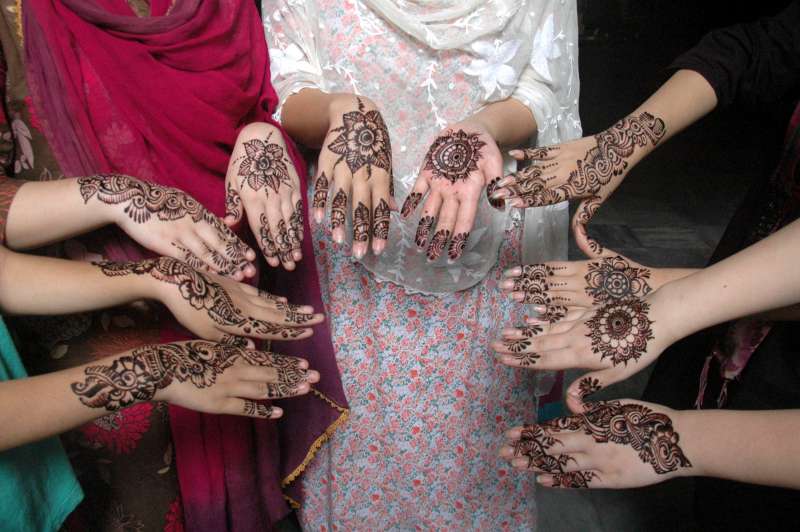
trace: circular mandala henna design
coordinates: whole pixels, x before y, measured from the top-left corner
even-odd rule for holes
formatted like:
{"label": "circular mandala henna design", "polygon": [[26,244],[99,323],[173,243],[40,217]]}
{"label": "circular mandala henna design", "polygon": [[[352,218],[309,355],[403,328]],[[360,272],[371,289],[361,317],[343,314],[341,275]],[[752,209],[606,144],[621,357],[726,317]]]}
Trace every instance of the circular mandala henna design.
{"label": "circular mandala henna design", "polygon": [[599,261],[590,262],[588,266],[588,272],[585,278],[587,285],[585,291],[593,299],[595,303],[599,303],[644,296],[653,291],[647,282],[650,276],[650,269],[633,267],[626,259],[620,256],[609,258],[604,258]]}
{"label": "circular mandala henna design", "polygon": [[436,138],[426,156],[426,163],[424,169],[432,172],[434,178],[442,178],[454,183],[459,180],[466,180],[470,173],[478,170],[477,163],[481,156],[481,148],[487,144],[480,140],[479,133],[469,133],[460,129],[456,131],[450,130]]}
{"label": "circular mandala henna design", "polygon": [[420,219],[415,237],[415,242],[418,247],[422,248],[426,247],[430,230],[432,229],[435,219],[431,216],[425,216]]}
{"label": "circular mandala henna design", "polygon": [[388,172],[391,166],[391,150],[389,134],[384,121],[379,111],[373,110],[364,112],[365,106],[359,97],[358,102],[358,111],[347,112],[342,117],[343,125],[331,131],[341,133],[327,146],[330,151],[340,156],[334,166],[344,160],[353,174],[363,167],[367,168],[368,178],[372,176],[372,167],[376,166]]}
{"label": "circular mandala henna design", "polygon": [[652,322],[648,316],[650,307],[648,303],[637,299],[630,299],[604,305],[597,310],[592,318],[585,323],[590,331],[587,335],[591,340],[592,352],[601,355],[601,359],[610,358],[614,366],[621,364],[627,365],[629,360],[638,360],[646,350],[648,341],[654,338],[651,327]]}
{"label": "circular mandala henna design", "polygon": [[450,236],[450,230],[439,230],[434,235],[428,250],[427,256],[428,260],[433,261],[439,258]]}
{"label": "circular mandala henna design", "polygon": [[370,227],[370,216],[369,209],[361,202],[359,202],[353,215],[353,240],[356,242],[365,242],[369,239]]}
{"label": "circular mandala henna design", "polygon": [[373,224],[373,238],[380,240],[387,240],[389,235],[390,213],[390,209],[387,203],[384,199],[381,199],[374,211],[373,216],[374,217]]}
{"label": "circular mandala henna design", "polygon": [[265,185],[277,193],[281,184],[290,182],[288,167],[290,163],[286,157],[284,149],[280,144],[268,142],[274,132],[270,132],[264,140],[252,139],[243,143],[246,155],[242,157],[241,163],[238,171],[238,175],[245,178],[247,185],[254,190],[261,190]]}

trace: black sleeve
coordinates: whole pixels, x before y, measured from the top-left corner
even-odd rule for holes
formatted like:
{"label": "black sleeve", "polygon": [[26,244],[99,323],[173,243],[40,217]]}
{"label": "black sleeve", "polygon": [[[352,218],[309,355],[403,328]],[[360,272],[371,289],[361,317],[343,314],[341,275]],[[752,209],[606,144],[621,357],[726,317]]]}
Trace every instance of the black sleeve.
{"label": "black sleeve", "polygon": [[698,45],[674,61],[670,67],[671,70],[687,69],[697,71],[714,87],[720,107],[734,102],[754,104],[772,103],[800,89],[800,1],[795,0],[778,15],[751,23],[738,25],[714,31],[705,36]]}

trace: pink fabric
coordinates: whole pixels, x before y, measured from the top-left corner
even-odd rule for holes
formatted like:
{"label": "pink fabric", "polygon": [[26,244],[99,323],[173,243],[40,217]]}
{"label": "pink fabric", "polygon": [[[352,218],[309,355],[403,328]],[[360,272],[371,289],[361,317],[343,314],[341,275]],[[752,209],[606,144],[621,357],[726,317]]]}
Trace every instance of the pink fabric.
{"label": "pink fabric", "polygon": [[[25,55],[29,86],[50,144],[66,176],[117,172],[187,191],[218,216],[224,213],[224,175],[239,128],[253,121],[269,122],[278,99],[269,82],[268,54],[258,13],[252,0],[153,0],[151,17],[136,17],[124,0],[30,0],[24,4]],[[288,511],[280,491],[280,481],[302,464],[311,445],[342,413],[311,394],[281,405],[287,413],[277,429],[275,423],[228,416],[209,416],[172,406],[170,410],[178,471],[188,530],[263,530]],[[303,355],[324,377],[318,388],[337,404],[346,407],[327,325],[322,325],[312,339],[288,345],[281,352]],[[305,238],[302,267],[291,277],[281,272],[271,276],[301,301],[323,309],[310,239]],[[142,257],[145,252],[126,238],[104,242],[107,256],[117,259]],[[289,153],[300,175],[306,175],[305,164],[288,137]],[[163,341],[187,339],[188,333],[175,326],[164,330]],[[293,485],[292,498],[300,500],[299,488]]]}

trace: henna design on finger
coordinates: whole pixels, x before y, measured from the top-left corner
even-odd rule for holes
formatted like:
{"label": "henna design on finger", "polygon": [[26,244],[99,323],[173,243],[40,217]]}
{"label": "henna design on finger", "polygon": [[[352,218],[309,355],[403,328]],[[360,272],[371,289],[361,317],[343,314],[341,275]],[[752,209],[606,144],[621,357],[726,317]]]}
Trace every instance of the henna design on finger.
{"label": "henna design on finger", "polygon": [[469,232],[464,232],[454,235],[451,241],[448,252],[448,258],[452,261],[454,261],[461,257],[465,248],[469,236]]}
{"label": "henna design on finger", "polygon": [[334,164],[334,167],[344,160],[353,175],[363,167],[367,168],[368,180],[372,175],[372,167],[375,166],[389,172],[391,167],[391,148],[389,134],[385,123],[379,111],[375,110],[364,111],[365,107],[362,100],[358,98],[358,110],[345,113],[342,117],[343,125],[330,131],[340,133],[327,147],[332,152],[340,156]]}
{"label": "henna design on finger", "polygon": [[560,146],[547,146],[543,147],[527,148],[523,150],[523,155],[525,160],[533,160],[548,159],[553,157],[560,150]]}
{"label": "henna design on finger", "polygon": [[205,311],[210,319],[221,326],[235,328],[249,335],[253,332],[281,338],[295,338],[304,334],[305,330],[248,317],[236,306],[227,290],[207,276],[193,269],[188,265],[169,256],[141,261],[121,263],[105,262],[94,263],[108,277],[131,275],[149,275],[160,281],[176,286],[180,294],[194,309]]}
{"label": "henna design on finger", "polygon": [[629,360],[637,361],[647,349],[648,342],[654,338],[651,327],[652,323],[648,316],[650,306],[647,302],[637,299],[629,299],[621,301],[609,303],[598,309],[586,325],[590,332],[586,336],[590,338],[593,353],[600,354],[602,360],[609,357],[614,367],[620,364],[627,364]]}
{"label": "henna design on finger", "polygon": [[329,190],[329,182],[324,172],[322,172],[315,182],[314,193],[312,203],[313,208],[324,209],[326,204]]}
{"label": "henna design on finger", "polygon": [[545,312],[541,314],[538,318],[542,320],[546,321],[552,324],[557,322],[565,318],[567,313],[567,307],[556,305],[546,307]]}
{"label": "henna design on finger", "polygon": [[332,203],[331,214],[331,229],[334,230],[345,225],[347,201],[347,197],[343,190],[340,189],[335,196]]}
{"label": "henna design on finger", "polygon": [[573,472],[564,472],[551,474],[553,482],[551,487],[557,487],[579,489],[588,488],[591,481],[597,477],[596,473],[592,471],[577,471]]}
{"label": "henna design on finger", "polygon": [[248,416],[268,419],[272,417],[274,409],[274,407],[265,405],[251,400],[244,400],[244,404],[243,413]]}
{"label": "henna design on finger", "polygon": [[274,301],[277,309],[286,313],[286,321],[294,324],[301,325],[306,323],[314,319],[314,314],[305,313],[299,311],[300,306],[295,304],[285,303],[281,301]]}
{"label": "henna design on finger", "polygon": [[264,256],[268,258],[277,257],[278,251],[268,225],[268,221],[265,214],[261,212],[260,220],[259,236],[260,240],[259,244]]}
{"label": "henna design on finger", "polygon": [[293,250],[297,250],[301,248],[304,230],[303,223],[304,220],[303,215],[303,210],[302,201],[298,200],[295,205],[294,211],[292,213],[289,220],[288,233],[289,242]]}
{"label": "henna design on finger", "polygon": [[574,224],[574,230],[584,235],[587,240],[590,249],[594,254],[598,255],[603,253],[604,249],[602,245],[594,239],[589,236],[586,227],[602,204],[602,198],[598,197],[593,197],[584,203],[575,217]]}
{"label": "henna design on finger", "polygon": [[290,183],[289,168],[292,164],[287,157],[284,148],[279,144],[269,141],[274,132],[270,131],[265,140],[253,139],[243,143],[245,154],[241,159],[238,175],[244,178],[244,182],[252,189],[256,191],[260,190],[265,186],[277,193],[281,185]]}
{"label": "henna design on finger", "polygon": [[435,220],[432,216],[426,215],[420,219],[415,237],[415,241],[416,245],[420,248],[425,248],[427,244],[429,234],[434,224]]}
{"label": "henna design on finger", "polygon": [[428,260],[433,261],[439,258],[450,236],[450,230],[439,230],[434,235],[431,241],[427,254]]}
{"label": "henna design on finger", "polygon": [[599,304],[616,300],[628,299],[634,297],[640,298],[650,293],[652,289],[646,280],[650,278],[650,270],[646,268],[634,267],[622,255],[588,263],[588,272],[584,277],[586,283],[585,293],[590,296],[595,304]]}
{"label": "henna design on finger", "polygon": [[482,158],[481,149],[487,144],[480,140],[479,133],[469,133],[460,128],[458,131],[449,130],[437,137],[426,155],[424,170],[431,171],[433,178],[445,179],[454,184],[457,180],[466,180],[469,174],[478,170],[477,162]]}
{"label": "henna design on finger", "polygon": [[504,346],[510,351],[520,367],[530,367],[536,364],[540,357],[538,353],[527,351],[532,345],[531,339],[535,336],[543,332],[543,328],[538,325],[530,325],[518,328],[524,337],[516,339],[508,339],[503,341]]}
{"label": "henna design on finger", "polygon": [[502,199],[492,197],[499,187],[497,186],[502,177],[496,177],[487,185],[486,190],[486,195],[490,205],[496,209],[503,210],[505,206],[505,201]]}
{"label": "henna design on finger", "polygon": [[625,117],[606,130],[594,136],[597,145],[588,150],[582,159],[576,161],[577,170],[570,172],[566,183],[556,187],[548,188],[545,180],[535,173],[518,172],[514,174],[518,185],[524,185],[528,192],[520,196],[526,206],[537,206],[553,204],[573,198],[595,195],[615,177],[621,176],[627,171],[629,158],[633,155],[636,148],[648,145],[656,146],[667,132],[663,120],[644,111],[641,115]]}
{"label": "henna design on finger", "polygon": [[275,245],[277,249],[279,259],[282,263],[291,262],[293,261],[293,257],[292,253],[293,249],[292,243],[290,239],[285,220],[282,219],[278,221],[277,228],[278,233],[275,239]]}
{"label": "henna design on finger", "polygon": [[277,383],[267,383],[267,398],[274,399],[294,396],[297,392],[297,387],[301,384],[307,381],[307,370],[300,367],[298,359],[287,357],[282,357],[272,361],[268,366],[275,369],[278,376]]}
{"label": "henna design on finger", "polygon": [[390,215],[390,210],[389,206],[385,200],[381,199],[378,204],[373,213],[373,238],[377,240],[387,240],[389,235]]}
{"label": "henna design on finger", "polygon": [[541,425],[527,425],[523,427],[520,439],[515,442],[514,447],[514,456],[522,456],[528,458],[528,463],[527,467],[530,469],[535,468],[547,473],[560,473],[567,464],[575,459],[566,454],[562,454],[555,456],[551,455],[547,452],[553,445],[562,443],[558,439],[547,433],[542,429]]}
{"label": "henna design on finger", "polygon": [[92,408],[104,408],[109,411],[115,411],[140,401],[151,401],[158,390],[166,388],[175,380],[184,383],[188,382],[200,390],[215,385],[217,377],[239,360],[255,365],[275,368],[278,374],[278,384],[272,384],[274,397],[285,397],[293,394],[286,390],[293,390],[300,378],[305,378],[305,371],[299,367],[300,360],[272,353],[251,351],[236,346],[196,340],[180,343],[142,346],[133,350],[130,354],[119,356],[109,364],[90,366],[84,369],[85,380],[71,383],[71,389],[78,397],[82,404]]}
{"label": "henna design on finger", "polygon": [[232,215],[238,220],[242,217],[242,209],[241,198],[238,191],[234,187],[231,181],[229,181],[226,186],[226,195],[225,199],[226,211],[226,215]]}
{"label": "henna design on finger", "polygon": [[581,399],[593,394],[601,390],[602,388],[600,384],[599,379],[591,377],[583,377],[579,382],[579,394]]}
{"label": "henna design on finger", "polygon": [[646,406],[637,404],[623,404],[619,401],[605,401],[590,404],[590,409],[578,417],[578,422],[573,430],[581,430],[599,443],[613,443],[629,446],[636,451],[641,461],[650,464],[657,474],[665,474],[676,470],[680,467],[693,467],[678,444],[680,435],[673,428],[672,421],[667,415],[655,412]]}
{"label": "henna design on finger", "polygon": [[353,214],[353,242],[365,242],[369,240],[370,226],[370,213],[368,208],[360,201]]}
{"label": "henna design on finger", "polygon": [[406,199],[402,207],[401,211],[401,215],[405,218],[409,216],[415,211],[421,200],[423,196],[423,194],[415,192],[411,192]]}
{"label": "henna design on finger", "polygon": [[545,264],[531,264],[522,266],[522,272],[519,277],[514,278],[513,287],[514,292],[520,291],[526,293],[523,302],[544,305],[551,303],[547,293],[549,289],[548,278],[554,275],[554,270]]}

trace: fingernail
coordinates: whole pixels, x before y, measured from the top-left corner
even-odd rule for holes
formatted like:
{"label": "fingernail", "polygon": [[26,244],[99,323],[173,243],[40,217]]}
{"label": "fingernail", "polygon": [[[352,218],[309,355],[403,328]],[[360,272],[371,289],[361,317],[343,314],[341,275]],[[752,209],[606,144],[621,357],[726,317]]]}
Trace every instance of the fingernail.
{"label": "fingernail", "polygon": [[283,414],[283,410],[279,407],[273,406],[272,409],[270,417],[271,419],[275,419],[281,417]]}
{"label": "fingernail", "polygon": [[519,199],[520,198],[516,198],[510,202],[510,205],[515,208],[521,208],[525,206],[523,200]]}
{"label": "fingernail", "polygon": [[293,257],[295,261],[300,261],[302,258],[302,252],[298,250],[295,250],[293,253]]}
{"label": "fingernail", "polygon": [[523,156],[523,152],[520,150],[514,149],[516,150],[511,150],[507,153],[511,156],[514,157],[521,157]]}
{"label": "fingernail", "polygon": [[520,275],[521,275],[522,271],[520,267],[514,267],[509,269],[505,270],[504,275],[506,277],[516,277]]}
{"label": "fingernail", "polygon": [[352,247],[352,254],[355,259],[359,260],[363,258],[365,254],[365,248],[363,244],[358,244]]}
{"label": "fingernail", "polygon": [[504,280],[500,282],[500,288],[506,290],[513,289],[514,285],[514,281],[510,280]]}
{"label": "fingernail", "polygon": [[333,237],[334,242],[338,244],[342,244],[344,240],[344,233],[343,229],[338,228],[334,230],[332,235]]}
{"label": "fingernail", "polygon": [[547,307],[542,305],[534,305],[533,308],[536,312],[540,313],[544,313],[547,311]]}
{"label": "fingernail", "polygon": [[513,301],[518,302],[523,302],[523,301],[525,297],[524,293],[518,292],[511,292],[510,297]]}
{"label": "fingernail", "polygon": [[386,246],[386,242],[382,240],[376,240],[372,242],[372,249],[374,254],[376,255],[380,255],[384,250]]}
{"label": "fingernail", "polygon": [[315,220],[318,224],[322,222],[324,217],[324,212],[320,209],[314,209],[313,215]]}

